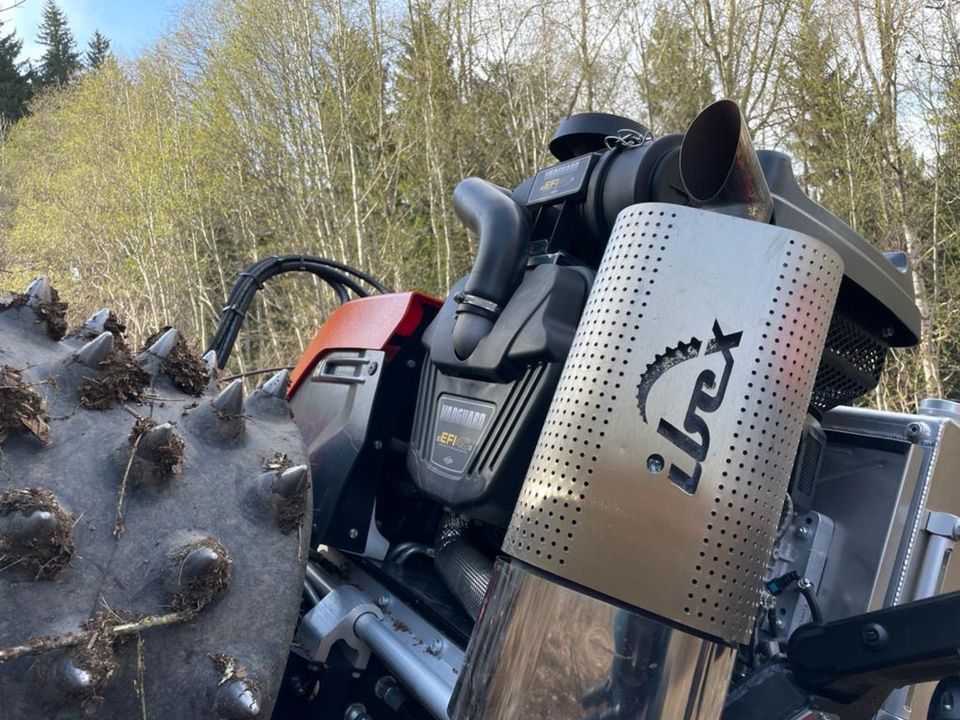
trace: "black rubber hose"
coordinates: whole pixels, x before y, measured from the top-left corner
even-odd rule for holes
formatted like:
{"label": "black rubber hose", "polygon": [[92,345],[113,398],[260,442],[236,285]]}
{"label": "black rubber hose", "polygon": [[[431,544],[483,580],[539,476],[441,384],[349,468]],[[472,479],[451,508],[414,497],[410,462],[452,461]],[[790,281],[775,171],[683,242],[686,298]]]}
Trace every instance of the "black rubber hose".
{"label": "black rubber hose", "polygon": [[810,610],[812,622],[818,624],[822,624],[824,620],[823,612],[816,594],[812,587],[802,583],[798,585],[799,591],[806,601]]}
{"label": "black rubber hose", "polygon": [[301,255],[269,256],[247,268],[235,284],[224,308],[216,331],[207,348],[216,352],[218,367],[222,369],[227,363],[249,307],[257,291],[263,288],[265,282],[276,275],[292,272],[306,272],[316,276],[330,286],[341,304],[349,299],[349,292],[360,298],[370,294],[360,283],[365,283],[380,292],[390,292],[385,285],[366,273],[341,263],[323,258]]}
{"label": "black rubber hose", "polygon": [[502,308],[520,281],[527,259],[532,223],[529,211],[515,202],[506,191],[487,181],[472,176],[460,182],[455,189],[453,199],[455,212],[462,222],[479,237],[477,254],[459,301],[453,333],[453,344],[457,357],[463,360],[469,357],[481,340],[488,335]]}
{"label": "black rubber hose", "polygon": [[435,546],[435,565],[442,579],[470,616],[477,620],[492,573],[493,562],[479,551],[466,539],[467,521],[457,515],[447,514],[441,519]]}

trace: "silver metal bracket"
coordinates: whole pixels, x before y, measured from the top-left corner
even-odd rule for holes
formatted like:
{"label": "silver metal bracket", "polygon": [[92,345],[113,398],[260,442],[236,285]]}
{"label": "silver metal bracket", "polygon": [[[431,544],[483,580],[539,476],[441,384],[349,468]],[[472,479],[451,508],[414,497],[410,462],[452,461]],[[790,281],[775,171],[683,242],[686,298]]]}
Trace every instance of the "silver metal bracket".
{"label": "silver metal bracket", "polygon": [[[819,512],[813,511],[797,515],[774,549],[769,577],[777,577],[792,571],[797,572],[802,581],[808,582],[815,591],[819,588],[827,558],[833,540],[835,527],[832,519]],[[776,609],[776,639],[785,642],[796,628],[812,620],[811,612],[797,591],[787,591],[773,599]]]}
{"label": "silver metal bracket", "polygon": [[342,641],[344,645],[344,655],[355,669],[365,669],[371,654],[370,647],[356,635],[355,624],[363,616],[369,614],[380,620],[383,616],[381,610],[360,591],[351,585],[341,585],[328,592],[319,603],[305,615],[298,626],[295,644],[311,660],[326,662],[335,644]]}
{"label": "silver metal bracket", "polygon": [[960,516],[945,512],[931,511],[928,515],[925,527],[926,531],[931,534],[940,536],[954,540],[960,539]]}

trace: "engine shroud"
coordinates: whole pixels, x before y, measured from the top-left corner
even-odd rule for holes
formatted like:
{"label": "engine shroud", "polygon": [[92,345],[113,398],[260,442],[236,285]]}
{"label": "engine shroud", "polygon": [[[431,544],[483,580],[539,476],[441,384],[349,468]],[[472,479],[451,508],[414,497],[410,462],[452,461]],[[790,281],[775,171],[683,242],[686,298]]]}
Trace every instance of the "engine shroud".
{"label": "engine shroud", "polygon": [[844,269],[838,254],[824,243],[794,231],[674,205],[649,203],[631,206],[620,213],[579,326],[503,545],[507,554],[578,585],[730,643],[747,641],[754,621],[762,580]]}

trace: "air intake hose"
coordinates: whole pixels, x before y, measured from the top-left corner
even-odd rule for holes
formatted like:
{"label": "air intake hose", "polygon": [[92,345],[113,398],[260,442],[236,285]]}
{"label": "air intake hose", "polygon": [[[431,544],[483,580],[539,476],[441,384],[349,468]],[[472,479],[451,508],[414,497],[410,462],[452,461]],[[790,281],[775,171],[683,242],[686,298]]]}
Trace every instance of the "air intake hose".
{"label": "air intake hose", "polygon": [[461,360],[468,358],[482,339],[488,335],[503,307],[520,281],[528,254],[528,245],[532,227],[529,212],[514,201],[506,191],[487,181],[472,176],[460,182],[454,192],[453,201],[456,214],[465,225],[479,236],[478,250],[464,289],[456,298],[458,302],[457,315],[453,331],[453,344],[456,355]]}
{"label": "air intake hose", "polygon": [[466,520],[459,516],[448,514],[442,518],[438,529],[435,547],[435,565],[444,582],[474,620],[478,617],[492,572],[493,563],[465,539],[468,524]]}

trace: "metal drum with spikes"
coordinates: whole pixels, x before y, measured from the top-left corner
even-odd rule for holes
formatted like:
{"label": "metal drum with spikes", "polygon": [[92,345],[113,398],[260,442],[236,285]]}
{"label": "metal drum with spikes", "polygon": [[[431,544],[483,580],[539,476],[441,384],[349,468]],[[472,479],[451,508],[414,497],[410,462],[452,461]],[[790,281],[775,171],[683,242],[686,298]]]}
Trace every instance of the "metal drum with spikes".
{"label": "metal drum with spikes", "polygon": [[39,279],[23,294],[0,298],[0,602],[0,716],[20,719],[101,717],[242,718],[269,717],[286,660],[302,588],[308,533],[303,526],[312,493],[305,453],[285,397],[289,374],[283,371],[245,398],[240,380],[218,390],[215,376],[184,386],[182,372],[208,374],[216,362],[183,357],[185,342],[174,328],[160,334],[137,355],[131,352],[115,316],[104,309],[67,334],[64,308],[46,279]]}
{"label": "metal drum with spikes", "polygon": [[[598,603],[623,607],[669,627],[682,628],[712,645],[729,647],[750,638],[763,578],[844,267],[837,254],[820,241],[792,231],[701,210],[654,203],[631,206],[620,213],[603,258],[506,535],[503,550],[523,568],[521,588],[536,582],[541,598],[534,613],[515,618],[519,605],[486,610],[478,634],[489,617],[506,611],[503,627],[549,627],[566,620],[543,609],[552,607],[536,577],[557,578],[557,588],[579,588]],[[552,677],[543,694],[567,695],[574,680],[563,668],[544,668],[532,657],[527,672],[504,677],[503,697]],[[477,686],[473,668],[483,667],[497,676],[496,641],[469,652],[461,693]],[[472,717],[525,718],[505,706],[487,705]],[[714,707],[685,717],[714,717],[720,707]],[[556,716],[549,705],[526,710]],[[475,707],[470,701],[458,697],[462,707]],[[697,652],[686,655],[695,665]]]}

